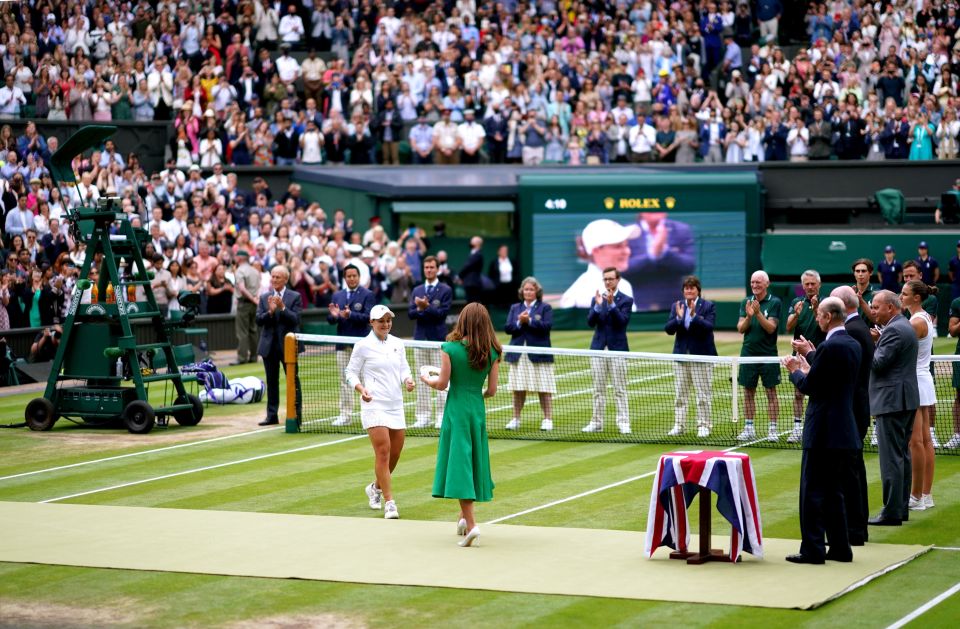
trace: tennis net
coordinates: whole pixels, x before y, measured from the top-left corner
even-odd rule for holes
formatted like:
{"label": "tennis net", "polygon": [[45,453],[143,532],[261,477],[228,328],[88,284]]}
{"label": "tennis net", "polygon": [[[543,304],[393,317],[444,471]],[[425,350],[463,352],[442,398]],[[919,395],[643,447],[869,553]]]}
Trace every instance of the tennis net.
{"label": "tennis net", "polygon": [[[496,396],[486,400],[488,434],[493,438],[581,441],[668,443],[721,447],[746,444],[776,448],[799,448],[802,425],[793,418],[803,418],[806,405],[776,357],[717,357],[631,352],[505,346]],[[313,433],[362,433],[359,395],[344,385],[343,372],[357,338],[298,333],[288,355],[295,356],[296,369],[287,368],[287,391],[293,391],[299,378],[301,405],[296,430]],[[419,381],[419,367],[440,365],[440,343],[408,340],[404,342],[417,389],[403,396],[409,434],[427,436],[437,434],[446,398]],[[960,356],[934,356],[932,366],[937,391],[936,434],[940,452],[960,454],[959,425],[955,424],[957,388],[960,384]],[[753,373],[761,377],[751,408],[743,385]],[[513,388],[529,388],[521,412],[516,414]],[[549,418],[536,388],[551,389]],[[288,397],[288,417],[298,417],[292,396]],[[864,445],[874,449],[872,426]],[[771,402],[775,402],[777,421],[771,422]],[[770,394],[762,384],[778,380]],[[537,362],[543,357],[552,357],[552,363]]]}

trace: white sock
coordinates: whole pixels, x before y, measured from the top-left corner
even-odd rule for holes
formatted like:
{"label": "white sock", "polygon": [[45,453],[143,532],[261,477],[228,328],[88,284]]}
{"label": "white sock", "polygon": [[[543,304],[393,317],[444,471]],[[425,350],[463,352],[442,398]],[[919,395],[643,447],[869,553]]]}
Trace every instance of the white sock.
{"label": "white sock", "polygon": [[801,418],[795,417],[794,418],[794,424],[796,425],[800,425],[802,422]]}
{"label": "white sock", "polygon": [[753,419],[745,419],[745,427],[749,428],[753,427],[754,421]]}

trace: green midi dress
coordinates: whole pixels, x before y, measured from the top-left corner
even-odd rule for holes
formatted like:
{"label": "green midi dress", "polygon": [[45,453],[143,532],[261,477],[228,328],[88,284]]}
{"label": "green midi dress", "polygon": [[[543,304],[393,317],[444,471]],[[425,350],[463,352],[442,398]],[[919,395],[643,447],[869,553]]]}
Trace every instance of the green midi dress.
{"label": "green midi dress", "polygon": [[[480,372],[469,365],[467,347],[460,341],[447,341],[440,348],[450,357],[451,371],[449,388],[438,445],[438,451],[432,495],[439,498],[468,499],[483,502],[492,500],[494,485],[491,475],[483,393],[483,385],[493,363]],[[492,362],[499,357],[494,350],[492,354]]]}

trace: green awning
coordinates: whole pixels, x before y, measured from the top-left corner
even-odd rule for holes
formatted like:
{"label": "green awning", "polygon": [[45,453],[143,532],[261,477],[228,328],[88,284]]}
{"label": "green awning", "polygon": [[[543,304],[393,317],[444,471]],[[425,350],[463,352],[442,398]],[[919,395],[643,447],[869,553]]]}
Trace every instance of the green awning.
{"label": "green awning", "polygon": [[403,202],[393,202],[392,207],[394,214],[421,213],[436,213],[440,214],[451,213],[513,213],[515,209],[514,204],[508,201],[407,201]]}

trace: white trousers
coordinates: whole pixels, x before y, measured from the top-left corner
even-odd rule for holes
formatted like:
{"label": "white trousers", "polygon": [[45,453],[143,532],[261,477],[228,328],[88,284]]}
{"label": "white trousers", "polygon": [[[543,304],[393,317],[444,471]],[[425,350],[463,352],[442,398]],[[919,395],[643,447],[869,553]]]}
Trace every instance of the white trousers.
{"label": "white trousers", "polygon": [[338,372],[341,385],[340,388],[340,417],[351,417],[354,408],[356,395],[354,390],[346,381],[345,371],[349,363],[350,358],[352,354],[352,346],[335,352]]}
{"label": "white trousers", "polygon": [[[418,420],[431,418],[431,397],[434,390],[421,382],[417,382],[415,416]],[[425,365],[440,367],[441,363],[441,352],[440,348],[432,349],[414,348],[414,361],[418,370]],[[447,397],[447,391],[436,391],[436,419],[442,419]]]}
{"label": "white trousers", "polygon": [[629,413],[627,391],[627,362],[621,358],[604,358],[591,358],[591,368],[594,381],[593,408],[592,421],[603,422],[605,416],[606,400],[606,391],[609,380],[612,384],[614,389],[614,397],[616,405],[616,422],[621,423],[629,423]]}
{"label": "white trousers", "polygon": [[689,400],[691,393],[695,396],[697,411],[697,423],[698,427],[712,428],[711,414],[713,365],[707,363],[678,361],[674,364],[675,382],[675,421],[677,426],[684,429],[688,413]]}

